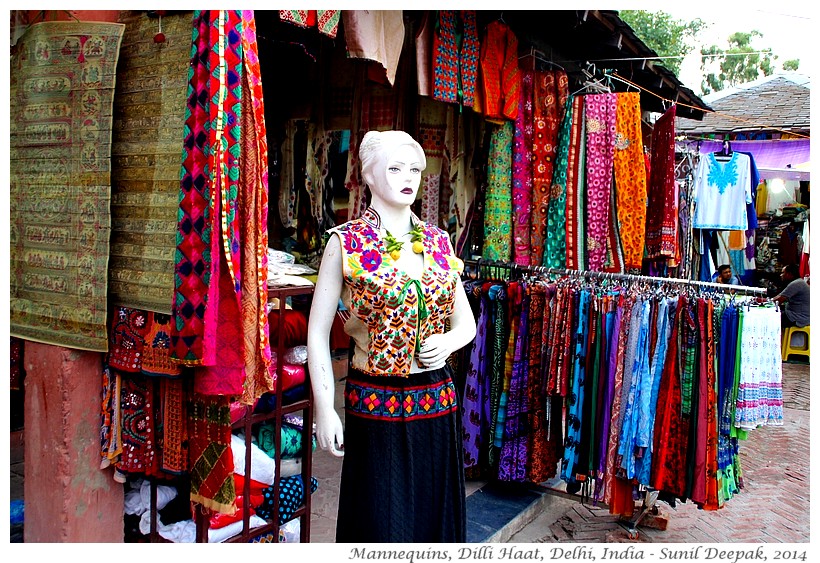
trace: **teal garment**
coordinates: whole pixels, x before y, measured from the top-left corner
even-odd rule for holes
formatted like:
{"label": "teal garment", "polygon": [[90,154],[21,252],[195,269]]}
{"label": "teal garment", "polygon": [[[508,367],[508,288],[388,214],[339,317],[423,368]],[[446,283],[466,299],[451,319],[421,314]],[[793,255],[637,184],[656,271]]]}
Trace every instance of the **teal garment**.
{"label": "teal garment", "polygon": [[[281,441],[282,445],[281,454],[281,459],[292,459],[302,457],[303,444],[302,429],[287,423],[283,423],[281,430]],[[274,458],[276,450],[275,437],[275,423],[271,420],[260,425],[257,432],[257,444],[259,448],[272,458]],[[312,450],[316,449],[316,440],[314,435],[312,442]]]}
{"label": "teal garment", "polygon": [[546,237],[542,265],[549,268],[566,268],[566,190],[568,161],[572,115],[572,108],[573,96],[569,96],[566,103],[564,118],[561,124],[558,136],[556,158],[547,213],[547,222]]}

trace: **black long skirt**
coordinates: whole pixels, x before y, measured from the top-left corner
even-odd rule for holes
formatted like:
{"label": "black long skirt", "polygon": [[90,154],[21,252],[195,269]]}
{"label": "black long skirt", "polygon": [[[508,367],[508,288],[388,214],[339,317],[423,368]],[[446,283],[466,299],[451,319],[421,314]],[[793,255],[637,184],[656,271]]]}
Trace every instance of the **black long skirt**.
{"label": "black long skirt", "polygon": [[396,543],[431,542],[464,543],[466,536],[465,490],[460,413],[450,366],[411,375],[407,378],[370,376],[352,369],[349,373],[345,389],[345,440],[336,535],[336,543]]}

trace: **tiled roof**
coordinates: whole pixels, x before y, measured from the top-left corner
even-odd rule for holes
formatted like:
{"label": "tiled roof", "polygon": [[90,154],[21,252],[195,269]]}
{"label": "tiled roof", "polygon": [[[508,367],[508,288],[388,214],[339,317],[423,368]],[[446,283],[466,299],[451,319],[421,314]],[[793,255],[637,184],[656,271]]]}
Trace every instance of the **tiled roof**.
{"label": "tiled roof", "polygon": [[677,119],[677,128],[680,132],[701,134],[775,130],[782,132],[787,131],[808,131],[810,127],[810,89],[782,76],[774,76],[767,80],[761,80],[757,85],[746,88],[711,102],[714,113],[707,113],[701,121],[684,118]]}

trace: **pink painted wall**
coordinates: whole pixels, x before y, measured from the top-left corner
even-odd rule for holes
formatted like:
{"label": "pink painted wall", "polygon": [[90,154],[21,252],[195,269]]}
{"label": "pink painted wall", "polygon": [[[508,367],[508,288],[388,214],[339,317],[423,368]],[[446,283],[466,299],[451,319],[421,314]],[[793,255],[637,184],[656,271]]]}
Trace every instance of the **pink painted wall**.
{"label": "pink painted wall", "polygon": [[124,542],[123,524],[124,494],[123,486],[113,480],[111,469],[100,470],[99,437],[103,354],[70,349],[27,341],[25,345],[25,466],[24,488],[25,510],[24,543]]}

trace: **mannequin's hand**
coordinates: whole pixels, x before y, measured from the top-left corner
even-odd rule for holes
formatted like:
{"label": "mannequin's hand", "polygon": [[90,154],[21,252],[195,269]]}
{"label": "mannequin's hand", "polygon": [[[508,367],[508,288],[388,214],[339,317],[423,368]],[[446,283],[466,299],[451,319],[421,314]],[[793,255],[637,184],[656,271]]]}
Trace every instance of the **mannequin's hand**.
{"label": "mannequin's hand", "polygon": [[315,413],[316,433],[317,443],[322,450],[328,450],[333,456],[340,457],[344,455],[344,447],[343,426],[340,418],[334,409],[328,409],[324,412],[318,408]]}
{"label": "mannequin's hand", "polygon": [[420,367],[432,369],[438,369],[444,366],[448,357],[457,350],[447,334],[433,334],[423,341],[417,360]]}

